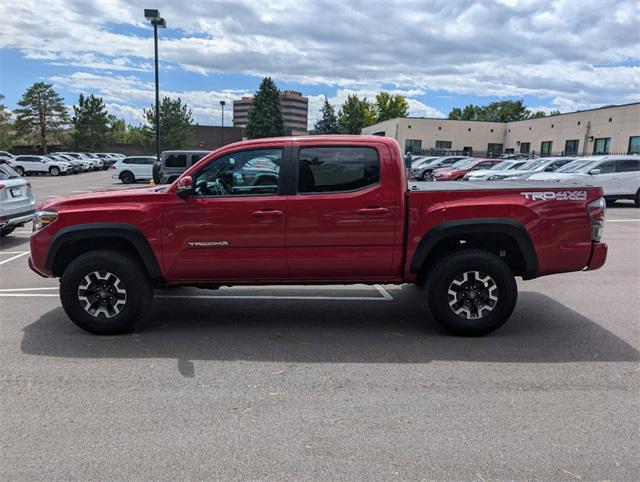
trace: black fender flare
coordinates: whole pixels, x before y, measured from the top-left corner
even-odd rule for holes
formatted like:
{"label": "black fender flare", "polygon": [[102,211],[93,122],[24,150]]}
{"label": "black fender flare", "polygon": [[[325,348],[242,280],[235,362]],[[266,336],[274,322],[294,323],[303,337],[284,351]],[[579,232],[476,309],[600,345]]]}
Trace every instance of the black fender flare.
{"label": "black fender flare", "polygon": [[131,243],[139,255],[151,278],[155,280],[163,279],[163,275],[153,251],[145,235],[136,227],[130,224],[122,223],[86,223],[63,228],[54,235],[50,243],[45,263],[45,268],[52,272],[56,257],[62,248],[66,245],[71,242],[88,239],[100,239],[106,237],[114,237],[124,239]]}
{"label": "black fender flare", "polygon": [[528,232],[522,224],[510,218],[477,218],[455,221],[446,221],[435,226],[424,235],[417,247],[412,258],[409,271],[413,273],[419,273],[429,253],[437,243],[448,237],[469,234],[499,233],[509,235],[517,244],[522,254],[525,266],[525,271],[522,275],[523,279],[531,279],[538,276],[539,268],[537,254]]}

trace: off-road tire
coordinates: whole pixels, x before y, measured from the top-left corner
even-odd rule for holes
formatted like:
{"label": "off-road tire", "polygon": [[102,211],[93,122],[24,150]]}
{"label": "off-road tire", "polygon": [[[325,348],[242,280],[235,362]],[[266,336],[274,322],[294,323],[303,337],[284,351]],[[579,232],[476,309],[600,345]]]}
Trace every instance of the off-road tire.
{"label": "off-road tire", "polygon": [[135,178],[134,174],[129,171],[123,171],[120,175],[119,177],[121,181],[125,184],[129,184],[134,183],[136,179]]}
{"label": "off-road tire", "polygon": [[[429,307],[437,322],[446,330],[453,334],[461,336],[482,336],[494,331],[503,325],[510,317],[514,309],[517,299],[517,285],[513,274],[509,266],[497,256],[487,251],[479,249],[465,249],[451,254],[443,258],[429,271],[426,285]],[[497,289],[496,295],[497,300],[489,312],[476,319],[468,319],[456,313],[450,303],[455,297],[449,294],[455,280],[459,281],[464,273],[475,272],[489,276]]]}
{"label": "off-road tire", "polygon": [[[122,252],[109,250],[97,250],[78,256],[64,271],[60,284],[60,298],[65,312],[76,325],[89,332],[100,335],[111,335],[129,332],[147,313],[153,298],[153,284],[146,270],[138,260],[131,256]],[[110,317],[102,314],[95,316],[88,312],[86,308],[86,303],[81,300],[81,287],[85,282],[87,276],[91,276],[94,272],[114,274],[121,282],[120,287],[126,291],[126,301],[118,313]]]}

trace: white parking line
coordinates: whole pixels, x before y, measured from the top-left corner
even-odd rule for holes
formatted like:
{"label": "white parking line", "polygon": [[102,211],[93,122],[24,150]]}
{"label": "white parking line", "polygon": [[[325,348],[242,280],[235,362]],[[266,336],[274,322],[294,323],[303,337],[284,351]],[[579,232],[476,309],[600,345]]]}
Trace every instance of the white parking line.
{"label": "white parking line", "polygon": [[16,288],[0,289],[0,293],[9,292],[19,292],[34,291],[53,290],[57,290],[60,288],[56,287],[42,287],[40,288]]}
{"label": "white parking line", "polygon": [[0,261],[0,265],[3,265],[11,261],[26,255],[29,254],[29,251],[28,251],[20,254],[18,254],[12,257],[2,261]]}
{"label": "white parking line", "polygon": [[640,219],[618,219],[614,220],[608,219],[610,220],[606,220],[605,223],[616,222],[640,222]]}
{"label": "white parking line", "polygon": [[74,190],[70,192],[74,193],[89,193],[92,191],[82,190]]}
{"label": "white parking line", "polygon": [[0,255],[7,254],[22,254],[25,252],[21,251],[0,251]]}

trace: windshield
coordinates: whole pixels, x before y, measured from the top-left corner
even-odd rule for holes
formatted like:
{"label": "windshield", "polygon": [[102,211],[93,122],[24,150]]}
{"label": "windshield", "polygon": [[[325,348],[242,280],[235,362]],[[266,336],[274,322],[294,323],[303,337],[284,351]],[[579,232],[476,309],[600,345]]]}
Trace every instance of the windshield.
{"label": "windshield", "polygon": [[454,163],[451,167],[457,169],[464,169],[469,168],[475,165],[478,161],[475,159],[464,159]]}
{"label": "windshield", "polygon": [[525,163],[518,169],[523,170],[535,170],[545,164],[546,160],[542,159],[531,161]]}
{"label": "windshield", "polygon": [[8,165],[4,163],[0,163],[0,180],[5,180],[19,178],[18,174]]}
{"label": "windshield", "polygon": [[502,162],[495,165],[489,169],[488,170],[496,171],[500,171],[507,170],[513,167],[517,163],[503,162]]}
{"label": "windshield", "polygon": [[562,172],[571,173],[580,172],[588,169],[598,161],[594,161],[579,160],[573,161],[560,168],[555,172]]}

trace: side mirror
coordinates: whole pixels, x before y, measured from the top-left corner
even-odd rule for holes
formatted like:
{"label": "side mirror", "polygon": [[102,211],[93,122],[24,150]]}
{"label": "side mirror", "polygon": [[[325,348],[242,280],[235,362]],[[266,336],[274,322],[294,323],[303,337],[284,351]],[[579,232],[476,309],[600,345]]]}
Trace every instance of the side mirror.
{"label": "side mirror", "polygon": [[596,175],[601,173],[601,169],[599,168],[595,168],[589,171],[590,176],[591,175]]}
{"label": "side mirror", "polygon": [[177,196],[184,199],[190,195],[193,189],[193,180],[191,176],[182,176],[178,181],[178,188],[176,192]]}

